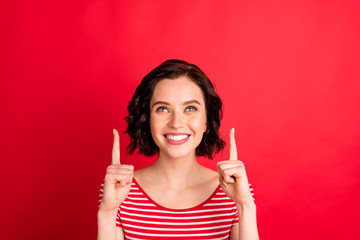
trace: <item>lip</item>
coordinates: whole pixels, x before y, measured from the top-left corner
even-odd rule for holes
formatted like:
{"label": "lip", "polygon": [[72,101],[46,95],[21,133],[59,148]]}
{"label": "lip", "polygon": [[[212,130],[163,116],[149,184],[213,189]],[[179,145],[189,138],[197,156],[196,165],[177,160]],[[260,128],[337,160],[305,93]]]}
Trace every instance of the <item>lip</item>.
{"label": "lip", "polygon": [[[192,134],[184,133],[174,132],[171,132],[167,133],[163,135],[167,142],[173,145],[178,145],[183,144],[188,141],[191,135]],[[170,135],[176,136],[181,135],[187,135],[187,137],[181,140],[177,141],[169,139],[165,136]]]}

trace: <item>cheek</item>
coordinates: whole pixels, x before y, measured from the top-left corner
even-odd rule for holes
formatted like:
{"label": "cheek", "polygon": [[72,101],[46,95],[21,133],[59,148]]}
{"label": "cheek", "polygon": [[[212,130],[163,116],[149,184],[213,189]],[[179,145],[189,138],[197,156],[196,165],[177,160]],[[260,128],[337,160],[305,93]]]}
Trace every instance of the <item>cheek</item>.
{"label": "cheek", "polygon": [[156,120],[152,114],[150,114],[149,122],[150,128],[150,132],[154,139],[153,133],[154,134],[156,131]]}
{"label": "cheek", "polygon": [[166,122],[163,117],[155,114],[156,115],[150,116],[150,122],[149,120],[150,127],[150,131],[153,138],[162,131]]}
{"label": "cheek", "polygon": [[197,129],[202,132],[206,132],[207,128],[207,123],[206,116],[200,116],[202,117],[197,117],[193,119],[192,119],[191,123],[192,122],[194,128]]}
{"label": "cheek", "polygon": [[149,121],[150,126],[150,130],[151,134],[155,133],[157,128],[157,124],[155,123],[157,123],[156,119],[152,116],[150,118],[150,123]]}
{"label": "cheek", "polygon": [[205,119],[203,125],[204,128],[203,132],[206,132],[207,130],[207,117],[205,114],[204,119]]}
{"label": "cheek", "polygon": [[205,113],[202,117],[202,122],[203,132],[206,132],[207,130],[207,116]]}
{"label": "cheek", "polygon": [[156,133],[158,132],[158,127],[156,123],[157,122],[156,119],[152,118],[150,118],[150,123],[149,121],[150,127],[150,133],[151,135],[153,140],[158,147],[158,143],[159,144]]}

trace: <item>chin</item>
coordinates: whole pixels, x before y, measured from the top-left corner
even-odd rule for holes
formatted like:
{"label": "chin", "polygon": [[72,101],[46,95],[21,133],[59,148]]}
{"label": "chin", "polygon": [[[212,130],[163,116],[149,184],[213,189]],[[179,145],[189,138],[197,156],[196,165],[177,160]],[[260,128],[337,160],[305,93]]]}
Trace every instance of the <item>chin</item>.
{"label": "chin", "polygon": [[190,152],[178,151],[174,151],[170,152],[164,152],[163,155],[173,159],[184,158],[195,156],[195,150],[194,153]]}

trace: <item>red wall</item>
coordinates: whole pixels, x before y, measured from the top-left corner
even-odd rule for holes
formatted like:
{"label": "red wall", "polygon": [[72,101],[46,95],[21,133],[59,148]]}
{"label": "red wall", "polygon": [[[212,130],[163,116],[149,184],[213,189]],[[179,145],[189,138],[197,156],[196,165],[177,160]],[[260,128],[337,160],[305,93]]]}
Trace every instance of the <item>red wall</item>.
{"label": "red wall", "polygon": [[[227,140],[229,129],[235,125],[239,156],[246,164],[249,177],[255,189],[260,235],[262,239],[359,239],[360,140],[360,56],[360,3],[354,0],[306,1],[209,1],[184,0],[178,1],[24,1],[17,0],[4,3],[0,9],[0,43],[1,79],[0,84],[1,176],[2,193],[1,202],[1,239],[95,239],[97,230],[96,217],[99,185],[111,160],[112,128],[125,129],[126,106],[141,78],[154,67],[169,58],[183,59],[199,65],[214,82],[225,105],[222,133]],[[153,161],[136,155],[132,157],[125,154],[128,136],[121,134],[122,162],[134,164],[137,169]],[[216,160],[228,159],[228,147]],[[202,160],[204,164],[214,169],[215,161]]]}

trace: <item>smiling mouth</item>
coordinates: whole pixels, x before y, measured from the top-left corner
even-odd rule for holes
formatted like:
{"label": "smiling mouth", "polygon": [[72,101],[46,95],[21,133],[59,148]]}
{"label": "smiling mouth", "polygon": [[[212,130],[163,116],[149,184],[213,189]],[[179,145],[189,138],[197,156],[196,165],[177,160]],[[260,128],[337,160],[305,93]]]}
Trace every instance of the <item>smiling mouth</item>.
{"label": "smiling mouth", "polygon": [[166,138],[173,141],[180,141],[190,136],[188,135],[165,135]]}
{"label": "smiling mouth", "polygon": [[163,136],[166,138],[167,142],[171,143],[172,144],[180,144],[184,143],[189,139],[190,135],[186,134],[168,134]]}

